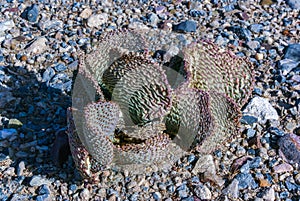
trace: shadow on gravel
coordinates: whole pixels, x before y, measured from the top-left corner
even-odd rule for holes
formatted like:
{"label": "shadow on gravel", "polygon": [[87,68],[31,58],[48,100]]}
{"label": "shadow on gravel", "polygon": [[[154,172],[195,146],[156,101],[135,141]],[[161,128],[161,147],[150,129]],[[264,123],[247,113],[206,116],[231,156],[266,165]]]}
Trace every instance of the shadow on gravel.
{"label": "shadow on gravel", "polygon": [[[57,81],[55,84],[53,80],[57,74],[49,76],[47,72],[42,71],[37,74],[26,70],[22,67],[7,66],[2,68],[2,72],[5,72],[6,81],[5,86],[10,87],[9,91],[3,88],[2,84],[0,88],[0,97],[6,96],[1,100],[0,108],[2,123],[1,129],[13,128],[17,130],[17,135],[7,139],[9,145],[4,148],[0,148],[1,153],[5,155],[9,155],[13,162],[12,166],[16,168],[16,172],[18,176],[25,176],[23,184],[28,185],[32,178],[32,175],[28,174],[27,170],[35,175],[39,175],[43,177],[59,179],[67,183],[76,181],[81,178],[76,171],[68,150],[69,149],[66,145],[66,136],[64,133],[67,124],[66,119],[66,109],[71,106],[71,99],[70,92],[64,93],[64,82]],[[60,149],[61,153],[53,152],[52,147],[56,134],[62,136],[61,146],[65,146]],[[57,163],[63,164],[60,162],[69,158],[68,163],[64,163],[60,168],[55,165],[51,157],[54,154],[62,156],[64,158],[57,158]],[[26,168],[21,175],[19,164],[23,160]],[[71,78],[67,78],[71,81]]]}

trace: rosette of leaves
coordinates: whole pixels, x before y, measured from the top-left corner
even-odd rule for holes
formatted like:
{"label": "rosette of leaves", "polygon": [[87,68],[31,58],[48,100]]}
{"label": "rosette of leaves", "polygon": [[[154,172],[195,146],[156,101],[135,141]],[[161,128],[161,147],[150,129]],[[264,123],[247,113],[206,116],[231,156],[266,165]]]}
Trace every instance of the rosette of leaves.
{"label": "rosette of leaves", "polygon": [[[95,51],[81,58],[77,76],[73,88],[73,107],[68,110],[68,133],[71,152],[77,167],[83,176],[96,180],[100,171],[109,168],[130,168],[138,172],[142,172],[170,166],[183,155],[187,152],[195,150],[202,154],[207,154],[223,143],[228,138],[234,136],[237,132],[240,109],[247,99],[251,90],[253,79],[252,73],[253,69],[252,64],[245,59],[239,58],[228,52],[222,50],[209,42],[201,41],[193,44],[183,49],[182,68],[174,68],[170,65],[166,66],[152,58],[152,53],[147,51],[147,40],[143,39],[142,34],[131,30],[125,30],[104,34]],[[168,70],[173,71],[183,77],[178,85],[169,84],[172,78],[168,77]]]}

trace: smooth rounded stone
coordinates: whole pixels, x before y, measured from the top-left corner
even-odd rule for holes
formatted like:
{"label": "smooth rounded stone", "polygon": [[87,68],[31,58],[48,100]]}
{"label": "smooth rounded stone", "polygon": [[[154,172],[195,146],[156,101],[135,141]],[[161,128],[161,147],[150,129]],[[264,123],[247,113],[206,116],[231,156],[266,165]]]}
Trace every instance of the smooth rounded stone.
{"label": "smooth rounded stone", "polygon": [[92,28],[100,28],[100,26],[106,23],[107,23],[108,19],[108,14],[106,13],[102,13],[100,14],[96,14],[89,17],[87,21],[87,25]]}
{"label": "smooth rounded stone", "polygon": [[259,61],[263,60],[264,58],[264,54],[262,53],[256,53],[255,55],[255,59]]}
{"label": "smooth rounded stone", "polygon": [[40,186],[44,184],[47,185],[51,185],[51,182],[49,180],[38,175],[34,175],[31,179],[29,183],[30,185],[30,186],[34,187],[36,186]]}
{"label": "smooth rounded stone", "polygon": [[300,7],[300,1],[298,0],[285,0],[288,5],[293,9],[298,9],[299,11]]}
{"label": "smooth rounded stone", "polygon": [[160,201],[162,198],[162,196],[160,192],[154,192],[152,195],[155,200]]}
{"label": "smooth rounded stone", "polygon": [[227,196],[229,198],[234,200],[238,198],[239,196],[239,181],[237,179],[233,179],[231,183],[224,189],[222,190],[222,194]]}
{"label": "smooth rounded stone", "polygon": [[180,23],[176,25],[173,25],[173,31],[180,32],[195,32],[197,27],[197,23],[194,21],[190,20],[186,20],[186,21]]}
{"label": "smooth rounded stone", "polygon": [[14,119],[10,119],[8,123],[8,127],[11,128],[15,128],[16,129],[20,127],[22,127],[23,124],[20,120],[16,119],[12,118]]}
{"label": "smooth rounded stone", "polygon": [[260,42],[255,40],[250,40],[252,41],[249,41],[246,43],[249,49],[250,48],[252,50],[256,50],[260,48]]}
{"label": "smooth rounded stone", "polygon": [[260,97],[256,97],[252,98],[243,111],[243,115],[247,115],[257,117],[259,123],[264,124],[268,121],[266,120],[278,120],[279,118],[277,112],[269,102],[267,99]]}
{"label": "smooth rounded stone", "polygon": [[91,195],[90,191],[86,188],[85,188],[80,192],[79,196],[82,200],[86,200],[86,201],[90,199]]}
{"label": "smooth rounded stone", "polygon": [[20,161],[17,167],[17,176],[22,176],[24,172],[25,168],[25,162],[24,161]]}
{"label": "smooth rounded stone", "polygon": [[36,4],[32,5],[31,6],[26,8],[21,15],[21,17],[29,21],[30,22],[36,22],[39,14],[39,10],[38,5],[34,5]]}
{"label": "smooth rounded stone", "polygon": [[249,28],[252,32],[256,33],[260,33],[263,29],[265,27],[261,24],[254,24],[250,25],[250,28]]}
{"label": "smooth rounded stone", "polygon": [[8,20],[6,21],[2,21],[0,24],[0,41],[1,43],[4,39],[5,40],[7,34],[6,33],[7,30],[10,30],[14,28],[15,26],[15,24],[13,20]]}
{"label": "smooth rounded stone", "polygon": [[276,173],[282,173],[289,172],[293,171],[293,167],[289,164],[287,163],[283,163],[278,165],[277,165],[273,167],[273,171]]}
{"label": "smooth rounded stone", "polygon": [[200,184],[201,185],[197,185],[194,189],[194,192],[198,198],[200,198],[202,200],[211,200],[212,195],[210,190],[209,190],[207,186]]}
{"label": "smooth rounded stone", "polygon": [[34,41],[31,45],[26,48],[26,51],[30,54],[40,54],[46,51],[48,48],[47,44],[45,44],[49,41],[44,37],[39,37],[38,39]]}
{"label": "smooth rounded stone", "polygon": [[8,140],[14,136],[16,136],[18,134],[17,130],[13,128],[8,128],[10,129],[4,129],[0,130],[0,140],[3,140],[8,139]]}

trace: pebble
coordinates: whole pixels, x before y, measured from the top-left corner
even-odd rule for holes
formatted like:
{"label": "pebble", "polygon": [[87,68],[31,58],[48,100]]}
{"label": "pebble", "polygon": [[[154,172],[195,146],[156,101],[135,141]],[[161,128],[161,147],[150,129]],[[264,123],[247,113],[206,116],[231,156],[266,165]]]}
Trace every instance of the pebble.
{"label": "pebble", "polygon": [[290,134],[285,135],[279,139],[278,144],[281,152],[287,160],[293,161],[299,163],[300,161],[300,150],[299,152],[300,144],[300,137],[292,133]]}
{"label": "pebble", "polygon": [[155,192],[152,194],[154,199],[158,201],[162,199],[162,196],[160,192]]}
{"label": "pebble", "polygon": [[98,14],[90,16],[87,21],[87,25],[92,28],[100,28],[100,26],[106,23],[107,23],[108,19],[108,14],[104,13],[100,14]]}
{"label": "pebble", "polygon": [[260,97],[254,97],[254,98],[250,100],[246,107],[243,111],[243,114],[246,115],[253,116],[257,118],[259,123],[264,124],[265,124],[267,120],[278,120],[279,118],[277,112],[269,102],[267,99]]}
{"label": "pebble", "polygon": [[[260,53],[256,53],[255,55],[255,59],[257,59],[259,61],[264,59],[264,54]],[[257,48],[259,48],[258,46]]]}
{"label": "pebble", "polygon": [[22,176],[24,174],[25,166],[25,162],[24,161],[20,161],[17,167],[17,176]]}
{"label": "pebble", "polygon": [[80,14],[79,16],[84,19],[88,19],[92,14],[93,11],[89,8],[85,8]]}
{"label": "pebble", "polygon": [[180,23],[176,25],[173,25],[173,30],[179,32],[195,32],[197,27],[197,23],[195,21],[187,20],[185,21]]}

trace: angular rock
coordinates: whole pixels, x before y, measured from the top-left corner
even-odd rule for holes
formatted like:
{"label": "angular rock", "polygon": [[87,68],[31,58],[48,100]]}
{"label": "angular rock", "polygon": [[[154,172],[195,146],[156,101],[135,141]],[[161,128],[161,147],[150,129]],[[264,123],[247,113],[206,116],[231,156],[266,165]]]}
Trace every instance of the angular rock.
{"label": "angular rock", "polygon": [[36,4],[32,5],[26,8],[22,14],[21,13],[21,17],[29,21],[30,22],[36,22],[39,14],[39,10],[38,5],[34,5]]}
{"label": "angular rock", "polygon": [[182,32],[195,32],[197,27],[197,23],[196,22],[191,20],[186,20],[188,21],[185,21],[173,26],[173,31]]}
{"label": "angular rock", "polygon": [[196,163],[196,164],[193,170],[192,169],[192,173],[196,175],[202,173],[204,174],[204,180],[213,182],[220,186],[224,186],[224,182],[221,177],[220,177],[216,174],[216,170],[212,155],[204,155],[200,157]]}
{"label": "angular rock", "polygon": [[266,201],[274,201],[275,199],[275,192],[272,186],[271,188],[267,189],[264,193],[262,198]]}
{"label": "angular rock", "polygon": [[28,53],[33,54],[40,54],[47,50],[48,47],[46,43],[49,41],[44,37],[40,37],[29,46],[26,48],[28,52]]}
{"label": "angular rock", "polygon": [[252,99],[251,100],[243,111],[243,115],[248,115],[253,116],[258,118],[258,122],[262,124],[265,124],[267,120],[278,120],[279,118],[277,112],[269,102],[267,99],[260,97],[255,97]]}
{"label": "angular rock", "polygon": [[280,60],[278,63],[278,67],[282,73],[282,75],[286,75],[294,69],[298,67],[300,63],[299,61],[297,61],[289,59],[282,59],[284,60]]}
{"label": "angular rock", "polygon": [[284,156],[285,158],[288,162],[291,161],[295,162],[299,164],[300,162],[300,136],[294,135],[296,134],[286,134],[286,135],[280,138],[278,142],[279,148],[281,152]]}
{"label": "angular rock", "polygon": [[222,193],[228,197],[229,198],[234,200],[238,198],[239,196],[239,190],[238,185],[239,187],[239,181],[237,179],[233,179],[233,180],[226,188],[222,190]]}
{"label": "angular rock", "polygon": [[[300,62],[300,43],[295,43],[297,44],[292,44],[288,45],[288,46],[285,51],[284,59],[288,59],[298,62]],[[300,4],[300,1],[297,2]]]}
{"label": "angular rock", "polygon": [[4,33],[8,30],[10,30],[15,27],[15,24],[13,20],[6,20],[8,21],[4,21],[0,23],[0,42],[1,42],[5,39],[6,33]]}

